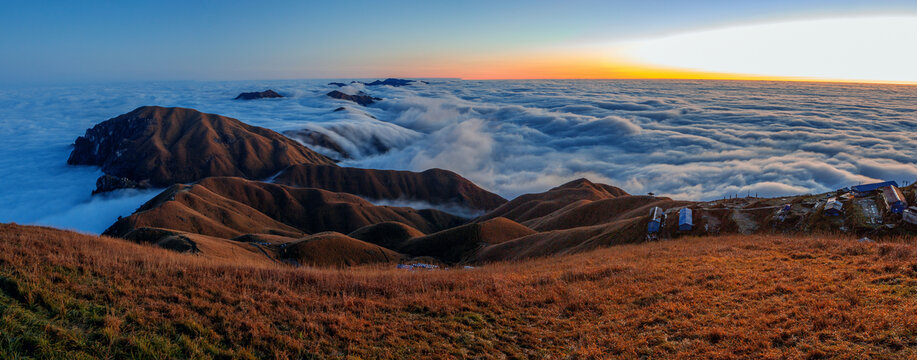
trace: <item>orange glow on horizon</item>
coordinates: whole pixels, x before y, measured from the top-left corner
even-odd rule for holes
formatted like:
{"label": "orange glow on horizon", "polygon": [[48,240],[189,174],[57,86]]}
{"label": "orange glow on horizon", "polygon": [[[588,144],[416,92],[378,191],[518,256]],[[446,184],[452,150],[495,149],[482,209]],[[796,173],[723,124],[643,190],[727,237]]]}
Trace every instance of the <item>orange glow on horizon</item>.
{"label": "orange glow on horizon", "polygon": [[[698,71],[641,64],[634,62],[617,59],[613,61],[594,59],[578,59],[543,58],[534,60],[530,59],[513,62],[507,60],[492,63],[487,66],[470,69],[448,71],[450,77],[472,80],[514,80],[537,79],[591,79],[700,80],[774,81],[825,82],[917,85],[917,82],[901,81],[880,81],[818,78],[812,77],[769,76]],[[440,73],[438,77],[443,77]]]}
{"label": "orange glow on horizon", "polygon": [[474,59],[450,66],[428,66],[421,65],[413,66],[413,71],[402,75],[406,77],[427,78],[459,78],[469,80],[516,80],[539,79],[586,79],[709,80],[772,81],[824,82],[917,85],[917,82],[901,81],[880,81],[818,78],[812,77],[767,76],[748,74],[736,74],[700,71],[641,64],[632,60],[628,60],[621,56],[601,56],[590,54],[585,56],[546,54],[527,54],[513,57],[487,58]]}

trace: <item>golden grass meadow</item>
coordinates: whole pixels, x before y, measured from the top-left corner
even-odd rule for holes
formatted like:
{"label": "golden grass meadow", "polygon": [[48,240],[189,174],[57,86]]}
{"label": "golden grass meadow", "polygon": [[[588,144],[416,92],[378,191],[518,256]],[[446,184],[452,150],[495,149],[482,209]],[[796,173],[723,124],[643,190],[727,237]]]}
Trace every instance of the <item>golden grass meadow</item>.
{"label": "golden grass meadow", "polygon": [[917,250],[910,239],[875,243],[834,236],[733,235],[622,245],[580,254],[486,265],[472,269],[405,271],[382,266],[338,269],[299,268],[224,262],[109,238],[50,229],[0,224],[0,358],[15,358],[24,353],[39,358],[278,358],[553,358],[557,359],[652,358],[904,358],[917,356],[913,338],[917,327]]}

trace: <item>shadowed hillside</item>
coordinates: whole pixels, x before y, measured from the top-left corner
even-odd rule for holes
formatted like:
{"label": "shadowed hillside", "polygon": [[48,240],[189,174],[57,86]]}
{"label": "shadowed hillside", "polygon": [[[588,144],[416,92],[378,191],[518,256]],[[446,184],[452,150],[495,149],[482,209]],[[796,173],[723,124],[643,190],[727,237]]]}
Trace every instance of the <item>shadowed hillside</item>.
{"label": "shadowed hillside", "polygon": [[324,232],[309,236],[286,245],[281,251],[280,257],[287,261],[291,261],[299,265],[304,265],[330,267],[339,267],[378,263],[394,263],[402,259],[401,255],[393,251],[380,246],[371,244],[336,232]]}
{"label": "shadowed hillside", "polygon": [[354,238],[391,249],[398,249],[408,240],[417,237],[421,237],[425,235],[423,232],[399,222],[391,221],[366,226],[356,230],[348,235]]}
{"label": "shadowed hillside", "polygon": [[908,358],[917,356],[910,334],[917,330],[912,314],[917,312],[917,299],[912,295],[917,279],[917,249],[908,243],[859,243],[849,238],[761,236],[690,237],[671,241],[619,246],[587,253],[511,263],[497,263],[470,270],[413,271],[366,267],[332,270],[222,260],[165,250],[112,238],[89,236],[54,229],[0,224],[0,358],[26,353],[38,358],[311,358],[315,357],[400,358]]}
{"label": "shadowed hillside", "polygon": [[506,218],[499,217],[484,221],[463,225],[425,236],[413,238],[402,243],[397,249],[406,254],[417,256],[430,256],[446,262],[456,262],[472,260],[473,252],[479,248],[491,244],[497,244],[535,233],[533,230]]}
{"label": "shadowed hillside", "polygon": [[248,233],[257,233],[293,236],[329,231],[347,233],[368,225],[389,221],[397,221],[426,232],[434,232],[461,224],[464,219],[434,210],[418,210],[400,207],[376,206],[354,195],[311,188],[298,188],[234,178],[206,178],[193,185],[175,185],[148,202],[131,216],[120,219],[106,231],[106,235],[123,236],[137,227],[158,227],[230,239]]}
{"label": "shadowed hillside", "polygon": [[432,169],[420,172],[350,168],[327,165],[316,165],[305,164],[288,167],[274,178],[275,183],[293,186],[318,188],[336,192],[349,193],[372,199],[384,199],[418,201],[436,204],[457,205],[475,210],[490,210],[495,209],[507,201],[501,197],[485,190],[454,172],[440,169]]}

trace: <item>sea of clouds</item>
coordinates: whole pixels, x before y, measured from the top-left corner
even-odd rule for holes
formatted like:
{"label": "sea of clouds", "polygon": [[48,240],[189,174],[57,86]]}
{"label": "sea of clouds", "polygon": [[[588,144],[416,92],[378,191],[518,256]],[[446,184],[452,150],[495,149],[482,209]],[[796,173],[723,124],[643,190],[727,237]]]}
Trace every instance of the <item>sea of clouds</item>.
{"label": "sea of clouds", "polygon": [[[328,80],[277,81],[136,83],[0,88],[0,221],[48,225],[97,233],[155,195],[156,191],[125,191],[94,197],[89,195],[100,172],[97,168],[65,165],[73,140],[94,124],[145,105],[180,106],[228,116],[281,132],[304,129],[325,133],[354,156],[341,165],[385,169],[422,170],[434,167],[449,169],[506,198],[542,191],[580,177],[614,185],[636,195],[649,192],[681,199],[704,200],[721,198],[730,194],[772,196],[822,192],[875,180],[914,181],[917,177],[917,142],[913,136],[917,123],[917,86],[715,81],[604,81],[600,80],[484,81],[440,80],[404,87],[350,85],[339,89],[352,94],[361,91],[385,99],[367,108],[323,95],[339,88],[327,85]],[[239,92],[275,89],[288,98],[250,101],[232,101]],[[330,149],[317,149],[332,156]]]}

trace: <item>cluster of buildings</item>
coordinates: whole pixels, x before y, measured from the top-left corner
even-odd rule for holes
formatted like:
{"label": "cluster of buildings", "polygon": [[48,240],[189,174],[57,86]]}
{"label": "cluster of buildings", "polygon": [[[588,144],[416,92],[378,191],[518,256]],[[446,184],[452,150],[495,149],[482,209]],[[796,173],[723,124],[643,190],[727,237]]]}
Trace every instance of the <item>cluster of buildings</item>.
{"label": "cluster of buildings", "polygon": [[[838,193],[844,193],[838,197],[847,199],[854,198],[864,198],[879,194],[887,210],[895,214],[901,214],[906,221],[917,224],[917,207],[908,208],[908,204],[896,181],[887,181],[883,182],[875,183],[854,186],[842,189]],[[836,197],[830,197],[826,202],[824,209],[826,215],[831,216],[839,216],[843,214],[843,203]]]}
{"label": "cluster of buildings", "polygon": [[[899,214],[904,222],[917,225],[917,206],[909,206],[905,196],[899,188],[897,182],[893,181],[881,182],[854,186],[839,190],[837,195],[825,200],[824,213],[828,216],[841,216],[844,212],[844,201],[855,199],[858,205],[868,204],[871,211],[867,216],[876,217],[878,223],[881,223],[881,215],[870,197],[878,195],[887,210],[894,214]],[[661,207],[654,207],[650,209],[647,230],[647,238],[651,240],[656,239],[666,219],[666,212]],[[690,231],[694,229],[693,214],[692,209],[686,207],[678,209],[678,231]],[[791,205],[786,203],[777,213],[777,219],[783,221],[790,212]]]}
{"label": "cluster of buildings", "polygon": [[872,195],[878,192],[888,211],[892,213],[902,215],[903,220],[913,224],[917,224],[917,207],[909,207],[906,199],[895,181],[888,181],[878,183],[859,185],[851,187],[851,193],[856,197],[864,197]]}
{"label": "cluster of buildings", "polygon": [[824,209],[826,215],[831,216],[839,216],[843,214],[843,204],[838,198],[845,199],[858,198],[862,207],[862,201],[868,201],[872,210],[864,209],[867,213],[867,216],[874,216],[879,217],[881,222],[881,216],[872,204],[872,200],[864,199],[873,196],[878,195],[885,207],[890,213],[901,215],[903,221],[913,224],[917,224],[917,206],[909,206],[905,196],[900,189],[896,181],[881,182],[854,186],[842,189],[838,191],[841,195],[827,199]]}

